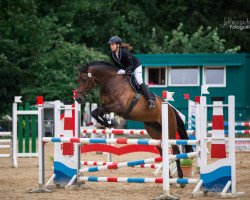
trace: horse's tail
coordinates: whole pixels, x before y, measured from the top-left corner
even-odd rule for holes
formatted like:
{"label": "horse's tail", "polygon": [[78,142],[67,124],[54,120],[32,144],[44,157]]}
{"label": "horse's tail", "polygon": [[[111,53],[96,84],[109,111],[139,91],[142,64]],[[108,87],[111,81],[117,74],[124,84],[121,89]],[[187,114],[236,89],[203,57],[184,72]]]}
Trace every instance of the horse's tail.
{"label": "horse's tail", "polygon": [[[189,138],[186,130],[185,125],[183,121],[178,113],[174,107],[173,109],[174,111],[176,116],[177,124],[177,130],[180,137],[180,138],[184,140],[188,140]],[[191,145],[185,145],[184,148],[185,146],[185,151],[186,153],[193,152],[193,149]]]}

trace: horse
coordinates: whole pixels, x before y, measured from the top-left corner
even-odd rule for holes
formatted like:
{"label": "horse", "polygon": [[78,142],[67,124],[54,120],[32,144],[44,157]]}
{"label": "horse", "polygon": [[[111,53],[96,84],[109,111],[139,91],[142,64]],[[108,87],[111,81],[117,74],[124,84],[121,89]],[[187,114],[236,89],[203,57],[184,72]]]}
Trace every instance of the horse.
{"label": "horse", "polygon": [[[130,75],[118,75],[117,73],[118,69],[111,63],[103,61],[95,61],[79,69],[77,80],[78,84],[76,91],[76,101],[81,104],[84,104],[85,98],[96,85],[100,85],[100,91],[101,105],[90,114],[101,124],[108,127],[110,125],[104,115],[113,112],[117,115],[121,116],[123,118],[143,122],[148,133],[151,138],[160,140],[162,135],[162,115],[161,110],[163,99],[156,95],[155,106],[153,109],[148,109],[147,102],[143,96],[139,96],[137,102],[131,110],[131,102],[133,101],[136,94],[135,90],[130,85]],[[168,105],[169,127],[169,139],[176,139],[177,131],[181,139],[189,140],[184,123],[176,110],[170,105]],[[180,165],[180,160],[176,160],[176,164],[179,178],[183,178],[183,174]],[[173,154],[179,154],[180,152],[177,145],[172,145]],[[186,153],[193,151],[192,146],[188,145],[184,147]],[[162,155],[162,151],[161,147],[157,147],[161,155]],[[184,185],[180,186],[184,188]]]}

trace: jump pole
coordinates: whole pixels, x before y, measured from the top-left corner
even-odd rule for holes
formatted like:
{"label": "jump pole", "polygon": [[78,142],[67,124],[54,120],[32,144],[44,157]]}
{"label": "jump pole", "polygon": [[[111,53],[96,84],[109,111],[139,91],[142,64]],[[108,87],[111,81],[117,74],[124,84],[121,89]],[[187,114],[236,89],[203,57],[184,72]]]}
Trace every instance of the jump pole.
{"label": "jump pole", "polygon": [[18,103],[14,102],[12,108],[12,164],[14,168],[17,168],[18,167],[17,160],[17,113],[16,115],[17,108],[17,104]]}
{"label": "jump pole", "polygon": [[42,138],[45,136],[44,123],[44,112],[43,101],[41,105],[40,103],[38,106],[38,150],[39,158],[38,156],[39,168],[39,175],[38,179],[39,181],[38,187],[39,188],[28,191],[31,193],[48,193],[52,191],[47,189],[45,187],[45,153],[44,149],[45,147],[45,143],[42,142]]}
{"label": "jump pole", "polygon": [[[163,195],[157,198],[159,198],[159,199],[163,198],[172,199],[179,199],[175,197],[171,195],[170,194],[170,188],[169,167],[170,169],[169,162],[169,155],[168,151],[169,147],[169,141],[168,143],[169,138],[168,133],[169,133],[168,114],[168,102],[166,101],[165,100],[162,104],[162,141],[161,145],[162,151],[162,167],[163,185]],[[167,97],[167,93],[166,91],[166,96],[164,97]]]}

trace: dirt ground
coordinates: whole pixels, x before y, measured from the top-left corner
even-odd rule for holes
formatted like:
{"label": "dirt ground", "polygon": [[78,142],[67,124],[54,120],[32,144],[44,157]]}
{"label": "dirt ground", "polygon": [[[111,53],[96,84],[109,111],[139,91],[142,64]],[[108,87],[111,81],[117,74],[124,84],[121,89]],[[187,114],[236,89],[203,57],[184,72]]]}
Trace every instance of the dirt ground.
{"label": "dirt ground", "polygon": [[[131,183],[94,183],[88,182],[83,185],[81,189],[75,190],[56,189],[53,193],[38,193],[32,194],[27,191],[38,187],[38,158],[19,158],[18,160],[19,168],[11,168],[11,158],[0,158],[0,199],[44,199],[68,199],[72,200],[76,199],[95,200],[125,200],[129,199],[132,200],[151,199],[160,196],[162,193],[162,184],[146,183],[147,184]],[[236,153],[237,161],[237,191],[246,193],[243,197],[238,197],[238,199],[250,199],[250,152],[242,152]],[[136,177],[154,177],[153,173],[155,169],[131,168],[125,168],[106,172],[96,173],[95,175],[105,176]],[[180,197],[182,199],[193,199],[191,193],[195,186],[193,185],[186,185],[186,187],[182,189],[177,185],[173,185],[171,188],[171,193],[176,196]],[[149,153],[135,153],[131,154],[128,154],[124,156],[113,156],[113,161],[119,162],[145,158],[151,158],[157,156]],[[47,144],[46,149],[46,182],[53,173],[52,165],[53,149],[51,144]],[[102,155],[94,153],[90,153],[86,154],[82,154],[82,160],[92,160],[106,161],[107,155]],[[216,197],[206,197],[207,200],[216,199]],[[201,197],[196,197],[196,199],[201,199]]]}

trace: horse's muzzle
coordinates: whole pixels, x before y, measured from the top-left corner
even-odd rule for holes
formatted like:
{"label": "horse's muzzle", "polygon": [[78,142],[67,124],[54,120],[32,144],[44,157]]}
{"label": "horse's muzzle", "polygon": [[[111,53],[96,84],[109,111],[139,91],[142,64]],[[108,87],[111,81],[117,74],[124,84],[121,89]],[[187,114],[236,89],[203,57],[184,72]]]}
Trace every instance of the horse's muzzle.
{"label": "horse's muzzle", "polygon": [[84,104],[85,103],[85,99],[84,96],[78,96],[74,99],[80,104]]}

